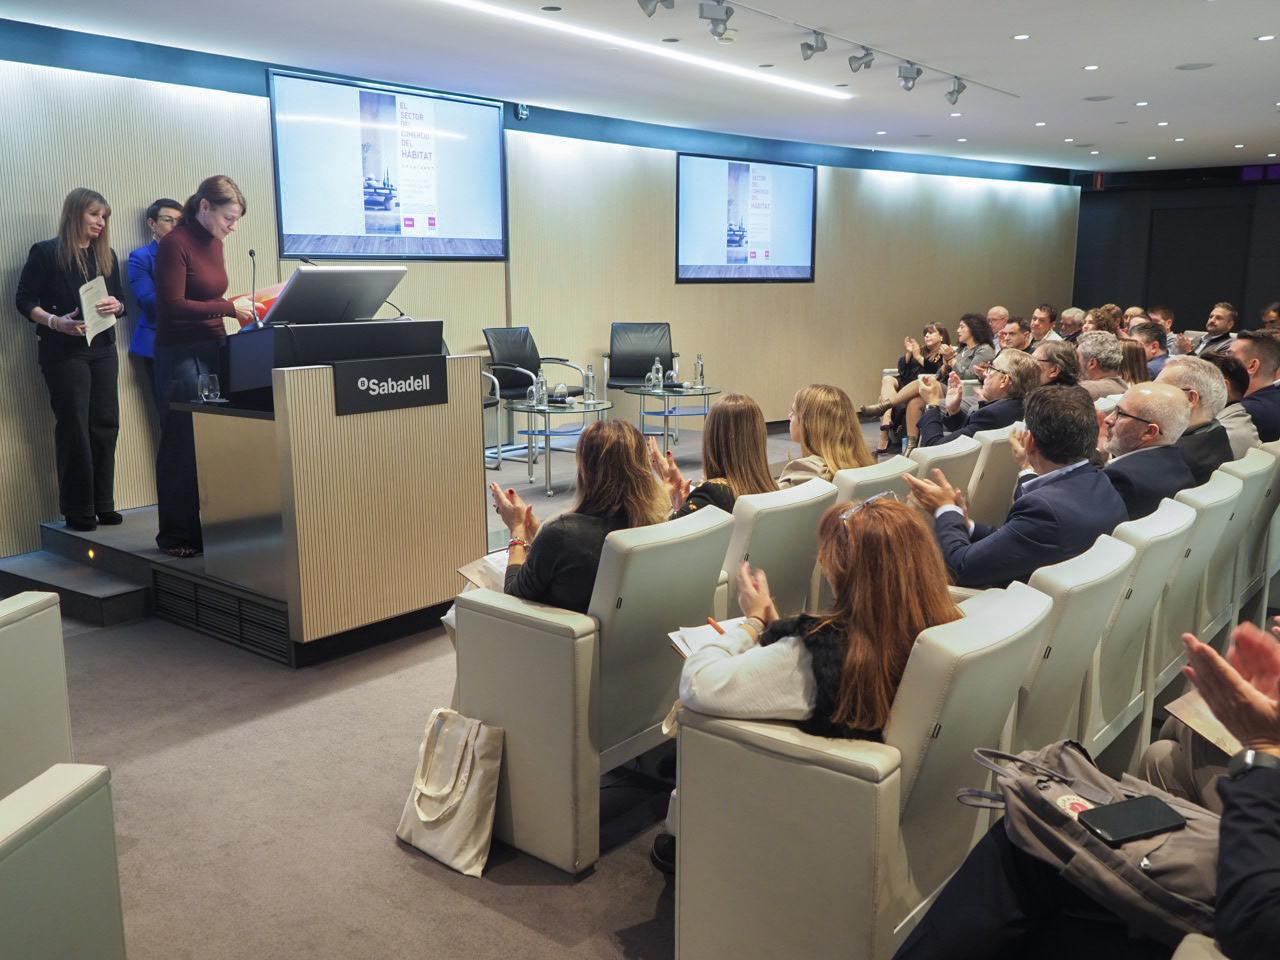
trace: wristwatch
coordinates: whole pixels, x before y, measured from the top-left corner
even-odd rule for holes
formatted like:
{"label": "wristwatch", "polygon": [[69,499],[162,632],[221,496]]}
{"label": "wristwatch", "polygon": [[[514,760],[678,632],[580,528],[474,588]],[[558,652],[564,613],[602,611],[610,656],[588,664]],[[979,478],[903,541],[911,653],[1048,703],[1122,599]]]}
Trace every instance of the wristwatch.
{"label": "wristwatch", "polygon": [[1227,767],[1227,775],[1229,779],[1235,780],[1252,770],[1258,768],[1280,769],[1280,758],[1273,754],[1249,748],[1245,748],[1231,757]]}

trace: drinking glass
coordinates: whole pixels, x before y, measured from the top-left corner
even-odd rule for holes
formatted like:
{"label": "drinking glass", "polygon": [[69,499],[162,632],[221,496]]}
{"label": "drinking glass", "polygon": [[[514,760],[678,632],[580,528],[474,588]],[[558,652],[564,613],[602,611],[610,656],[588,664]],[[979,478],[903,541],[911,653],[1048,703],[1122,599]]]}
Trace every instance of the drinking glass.
{"label": "drinking glass", "polygon": [[558,383],[554,388],[553,395],[555,402],[562,404],[567,401],[568,391],[566,384],[562,383]]}
{"label": "drinking glass", "polygon": [[197,381],[198,394],[201,400],[205,402],[214,401],[218,400],[220,396],[220,390],[217,375],[208,373],[200,373]]}

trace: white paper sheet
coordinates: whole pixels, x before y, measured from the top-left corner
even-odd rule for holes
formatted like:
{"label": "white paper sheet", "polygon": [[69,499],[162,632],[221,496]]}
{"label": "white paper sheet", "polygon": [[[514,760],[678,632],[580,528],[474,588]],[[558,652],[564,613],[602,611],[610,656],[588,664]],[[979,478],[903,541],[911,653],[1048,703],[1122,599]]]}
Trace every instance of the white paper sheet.
{"label": "white paper sheet", "polygon": [[85,324],[85,336],[90,345],[96,336],[116,325],[117,319],[114,315],[102,316],[97,313],[96,304],[110,296],[103,277],[99,275],[79,288],[81,319]]}
{"label": "white paper sheet", "polygon": [[[687,659],[692,653],[709,643],[715,642],[721,634],[710,623],[692,627],[682,627],[677,631],[669,633],[669,637],[673,646],[683,659]],[[724,632],[742,623],[745,617],[739,617],[719,622],[720,626]]]}

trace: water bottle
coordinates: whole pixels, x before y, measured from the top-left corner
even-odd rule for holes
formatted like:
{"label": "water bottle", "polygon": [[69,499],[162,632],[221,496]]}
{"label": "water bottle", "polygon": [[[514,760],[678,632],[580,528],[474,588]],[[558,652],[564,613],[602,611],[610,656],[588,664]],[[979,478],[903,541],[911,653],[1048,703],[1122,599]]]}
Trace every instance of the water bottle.
{"label": "water bottle", "polygon": [[705,373],[703,355],[699,353],[696,357],[695,366],[695,386],[699,388],[705,387]]}
{"label": "water bottle", "polygon": [[543,368],[539,367],[534,385],[535,389],[536,406],[544,406],[547,404],[548,392],[548,383],[544,373]]}
{"label": "water bottle", "polygon": [[593,364],[589,363],[584,378],[584,402],[594,402],[596,398],[596,375],[593,368]]}
{"label": "water bottle", "polygon": [[661,390],[664,382],[664,374],[662,365],[659,357],[655,356],[651,374],[653,381],[654,389]]}

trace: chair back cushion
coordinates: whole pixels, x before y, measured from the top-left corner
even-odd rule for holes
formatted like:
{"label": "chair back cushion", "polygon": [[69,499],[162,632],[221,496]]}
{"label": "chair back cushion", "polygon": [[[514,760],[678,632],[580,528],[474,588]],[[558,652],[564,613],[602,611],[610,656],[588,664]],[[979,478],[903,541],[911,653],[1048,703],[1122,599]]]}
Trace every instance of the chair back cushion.
{"label": "chair back cushion", "polygon": [[[536,376],[541,363],[540,356],[529,327],[513,327],[485,328],[483,331],[493,364],[511,364],[526,369]],[[527,377],[514,371],[494,368],[493,372],[505,397],[507,392],[517,390],[522,397],[531,384]]]}
{"label": "chair back cushion", "polygon": [[1128,585],[1137,554],[1133,546],[1103,534],[1090,549],[1072,559],[1037,569],[1028,583],[1053,599],[1053,610],[1037,631],[1038,641],[1019,692],[1013,752],[1040,747],[1057,740],[1076,736],[1082,685],[1099,644]]}
{"label": "chair back cushion", "polygon": [[[1183,632],[1196,632],[1199,628],[1199,590],[1204,574],[1220,544],[1225,530],[1243,491],[1243,482],[1218,469],[1205,484],[1181,491],[1175,497],[1176,501],[1196,509],[1197,516],[1183,551],[1183,557],[1165,594],[1157,637],[1154,645],[1152,663],[1157,679],[1174,664],[1182,662],[1186,652],[1180,639]],[[1224,575],[1230,578],[1232,572],[1226,571]]]}
{"label": "chair back cushion", "polygon": [[1015,429],[1021,430],[1024,425],[1020,422],[1003,428],[976,432],[973,437],[982,446],[968,487],[967,498],[969,516],[976,522],[998,527],[1003,523],[1012,504],[1019,468],[1012,455],[1010,437]]}
{"label": "chair back cushion", "polygon": [[599,685],[593,697],[592,738],[601,755],[661,723],[677,698],[682,660],[671,646],[668,633],[680,627],[704,624],[714,610],[714,596],[733,527],[732,516],[716,508],[706,507],[684,517],[659,524],[616,531],[606,537],[588,611],[599,623]]}
{"label": "chair back cushion", "polygon": [[1255,477],[1260,472],[1266,475],[1261,495],[1244,532],[1244,537],[1239,546],[1236,591],[1239,601],[1246,599],[1240,592],[1258,587],[1264,574],[1270,529],[1280,497],[1280,484],[1276,473],[1280,465],[1280,441],[1274,441],[1259,448],[1250,449],[1243,458],[1222,464],[1221,469],[1246,483],[1245,499],[1250,498],[1249,487],[1257,483]]}
{"label": "chair back cushion", "polygon": [[937,888],[965,857],[972,842],[976,821],[954,800],[959,789],[984,786],[985,778],[971,755],[976,746],[997,745],[1025,672],[1038,628],[1051,609],[1049,597],[1016,581],[1009,588],[986,590],[962,602],[963,619],[923,630],[913,647],[884,732],[884,741],[900,752],[901,835],[914,886],[925,894]]}
{"label": "chair back cushion", "polygon": [[811,575],[817,556],[817,527],[822,514],[836,501],[836,487],[819,477],[796,486],[773,492],[737,497],[733,511],[733,534],[725,555],[723,568],[729,577],[728,612],[729,617],[740,616],[735,579],[743,560],[764,571],[780,615],[786,617],[802,612],[805,607],[811,583]]}
{"label": "chair back cushion", "polygon": [[960,490],[967,490],[978,460],[983,445],[971,437],[962,435],[947,443],[928,447],[918,447],[910,453],[910,458],[918,464],[917,476],[932,479],[931,474],[932,469],[941,469],[953,487]]}
{"label": "chair back cushion", "polygon": [[652,368],[654,357],[660,358],[664,372],[672,368],[673,355],[670,324],[661,322],[640,323],[616,322],[611,325],[609,369],[609,378],[642,379]]}
{"label": "chair back cushion", "polygon": [[837,492],[837,502],[852,501],[861,501],[881,492],[892,492],[905,501],[911,491],[902,477],[907,474],[916,475],[919,466],[915,461],[900,455],[896,455],[888,459],[865,467],[848,468],[837,472],[833,479]]}
{"label": "chair back cushion", "polygon": [[24,592],[0,601],[0,799],[39,775],[53,765],[73,761],[66,672],[58,595],[51,593]]}
{"label": "chair back cushion", "polygon": [[1196,511],[1167,497],[1155,512],[1138,520],[1125,522],[1115,529],[1113,537],[1134,547],[1137,555],[1129,582],[1095,659],[1085,694],[1087,709],[1082,730],[1082,742],[1097,756],[1089,742],[1119,718],[1124,725],[1139,712],[1144,648],[1157,607],[1177,570],[1196,519]]}
{"label": "chair back cushion", "polygon": [[1274,481],[1276,463],[1275,458],[1265,451],[1256,448],[1248,451],[1244,457],[1224,464],[1219,470],[1242,481],[1242,491],[1207,569],[1207,574],[1202,592],[1203,600],[1200,616],[1201,629],[1212,620],[1220,628],[1223,615],[1233,607],[1236,588],[1237,563],[1243,550],[1258,549],[1252,538],[1255,533],[1267,531],[1268,525],[1260,521],[1258,514]]}

